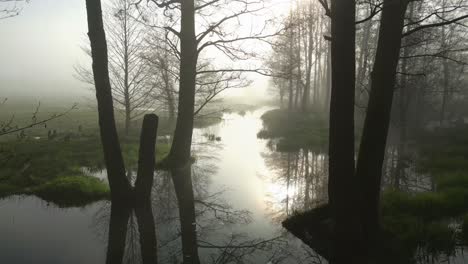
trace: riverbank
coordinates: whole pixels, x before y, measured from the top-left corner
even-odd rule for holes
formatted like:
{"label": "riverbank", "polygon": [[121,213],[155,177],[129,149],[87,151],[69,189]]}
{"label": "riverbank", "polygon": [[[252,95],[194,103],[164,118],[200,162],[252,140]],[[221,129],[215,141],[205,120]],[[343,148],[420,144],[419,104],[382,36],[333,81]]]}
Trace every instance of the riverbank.
{"label": "riverbank", "polygon": [[[85,136],[70,138],[65,136],[58,135],[54,139],[31,139],[15,140],[2,143],[2,150],[0,154],[2,165],[0,169],[0,197],[4,197],[17,194],[35,195],[61,206],[81,206],[97,200],[109,198],[109,188],[107,183],[92,176],[91,172],[101,171],[105,169],[102,148],[99,136]],[[139,143],[137,139],[124,139],[121,144],[124,160],[128,171],[133,171],[137,169]],[[169,145],[159,141],[156,148],[157,162],[165,157],[169,151]]]}

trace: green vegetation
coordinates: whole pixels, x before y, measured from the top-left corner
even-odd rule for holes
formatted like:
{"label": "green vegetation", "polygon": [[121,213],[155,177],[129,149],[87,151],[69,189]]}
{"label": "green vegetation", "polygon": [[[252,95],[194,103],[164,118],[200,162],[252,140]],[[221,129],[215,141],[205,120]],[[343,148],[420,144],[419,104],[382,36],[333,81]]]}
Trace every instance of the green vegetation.
{"label": "green vegetation", "polygon": [[[108,184],[88,174],[87,171],[99,171],[104,169],[102,149],[99,137],[81,137],[74,139],[66,139],[59,137],[53,140],[15,140],[1,143],[0,161],[2,165],[0,169],[0,197],[16,194],[33,194],[62,206],[72,206],[83,205],[93,201],[107,198],[109,193]],[[136,171],[138,159],[138,143],[136,139],[126,138],[122,143],[122,151],[127,169]],[[157,143],[157,161],[163,159],[169,151],[169,144]]]}
{"label": "green vegetation", "polygon": [[[468,171],[468,126],[463,126],[440,129],[430,132],[424,132],[418,139],[415,145],[420,155],[417,161],[418,171],[430,176],[433,182],[434,191],[416,192],[388,189],[383,192],[381,201],[382,223],[381,252],[376,253],[381,257],[383,263],[419,263],[420,258],[436,259],[442,256],[454,256],[460,245],[468,246]],[[311,211],[297,214],[290,217],[282,224],[290,231],[320,252],[328,252],[328,248],[323,248],[324,241],[330,241],[329,212],[323,208],[318,208]],[[303,231],[307,230],[308,236],[301,238]],[[315,223],[313,228],[310,223]]]}
{"label": "green vegetation", "polygon": [[414,193],[392,190],[385,191],[382,198],[383,225],[388,239],[386,239],[389,244],[392,240],[393,249],[398,250],[398,255],[411,259],[415,258],[415,251],[423,252],[432,257],[437,257],[441,255],[454,255],[457,244],[468,245],[468,175],[467,171],[468,167],[468,147],[468,127],[463,125],[449,128],[438,129],[434,131],[422,133],[418,139],[417,146],[420,156],[417,166],[420,171],[431,176],[435,190],[430,192]]}
{"label": "green vegetation", "polygon": [[105,199],[108,199],[110,193],[108,185],[104,182],[96,178],[89,176],[72,176],[68,177],[60,177],[44,184],[26,190],[25,194],[33,194],[47,201],[51,201],[58,205],[63,207],[74,206],[82,206],[94,201]]}
{"label": "green vegetation", "polygon": [[328,131],[327,120],[325,116],[317,112],[313,112],[305,114],[301,112],[292,112],[282,109],[276,109],[267,112],[261,117],[265,128],[259,132],[257,136],[264,139],[279,139],[277,145],[277,150],[283,152],[296,151],[302,148],[325,150],[327,145]]}

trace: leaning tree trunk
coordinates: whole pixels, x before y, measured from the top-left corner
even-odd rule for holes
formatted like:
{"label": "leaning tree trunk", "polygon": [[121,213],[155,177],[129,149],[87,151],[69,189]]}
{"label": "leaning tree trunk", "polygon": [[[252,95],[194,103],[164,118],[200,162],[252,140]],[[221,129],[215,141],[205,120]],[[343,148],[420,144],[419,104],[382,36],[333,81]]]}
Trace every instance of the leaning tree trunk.
{"label": "leaning tree trunk", "polygon": [[102,18],[101,0],[86,0],[88,27],[88,34],[91,46],[92,66],[98,106],[100,132],[108,178],[111,191],[112,200],[124,200],[131,195],[131,187],[127,178],[116,127],[113,109],[113,101],[111,87],[109,79],[107,46],[106,39]]}
{"label": "leaning tree trunk", "polygon": [[329,202],[331,209],[331,215],[335,225],[332,236],[331,246],[330,263],[360,263],[362,259],[361,234],[358,213],[354,208],[358,200],[357,184],[354,178],[354,101],[355,75],[355,0],[335,0],[331,2],[332,22],[331,30],[332,36],[331,49],[332,71],[332,78],[330,108],[329,149],[329,182],[328,186]]}
{"label": "leaning tree trunk", "polygon": [[387,137],[389,125],[396,75],[396,71],[399,59],[401,44],[402,33],[404,25],[404,17],[408,4],[407,0],[384,0],[379,33],[379,37],[374,66],[371,76],[371,88],[366,117],[363,130],[357,165],[356,173],[359,179],[363,197],[361,205],[361,214],[364,225],[364,231],[367,244],[371,253],[373,246],[377,245],[376,240],[379,230],[379,207],[382,172],[382,167],[385,154]]}

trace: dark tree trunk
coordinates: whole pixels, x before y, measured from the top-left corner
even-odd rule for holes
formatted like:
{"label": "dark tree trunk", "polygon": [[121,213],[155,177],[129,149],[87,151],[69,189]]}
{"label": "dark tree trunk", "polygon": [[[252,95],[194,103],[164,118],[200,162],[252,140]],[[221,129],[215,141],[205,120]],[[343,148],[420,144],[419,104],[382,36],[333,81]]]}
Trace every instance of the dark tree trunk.
{"label": "dark tree trunk", "polygon": [[139,155],[138,166],[137,178],[135,184],[135,195],[137,202],[149,201],[153,184],[154,173],[155,167],[155,153],[157,133],[158,123],[158,117],[154,114],[149,114],[144,116],[140,139]]}
{"label": "dark tree trunk", "polygon": [[[314,43],[313,38],[313,23],[312,18],[309,18],[308,27],[308,35],[307,56],[306,77],[306,81],[304,89],[302,105],[302,112],[306,112],[309,105],[310,99],[311,81],[312,61],[313,47]],[[315,89],[314,96],[315,98],[316,88],[316,87],[314,85]],[[312,10],[310,10],[310,13],[312,13]]]}
{"label": "dark tree trunk", "polygon": [[157,264],[157,243],[155,227],[155,223],[150,201],[147,201],[140,204],[137,204],[135,208],[135,213],[137,220],[138,225],[138,229],[140,236],[140,242],[142,261],[143,264]]}
{"label": "dark tree trunk", "polygon": [[[358,61],[357,72],[357,87],[355,95],[355,99],[359,105],[362,99],[362,93],[364,89],[363,84],[364,84],[364,80],[366,76],[367,66],[367,62],[370,51],[369,50],[370,36],[372,25],[372,20],[365,22],[363,30],[363,35],[360,44],[360,52]],[[367,16],[371,14],[366,14]]]}
{"label": "dark tree trunk", "polygon": [[129,96],[127,94],[125,97],[125,135],[127,136],[129,135],[131,119],[131,113],[130,106],[131,108]]}
{"label": "dark tree trunk", "polygon": [[127,24],[128,20],[127,15],[128,15],[127,2],[124,5],[123,16],[124,14],[123,23],[124,37],[123,42],[124,52],[123,57],[124,69],[124,89],[125,111],[125,135],[128,136],[129,134],[131,118],[131,110],[130,95],[129,72],[129,62],[128,49],[129,45],[128,34],[129,34]]}
{"label": "dark tree trunk", "polygon": [[[449,82],[450,74],[448,64],[448,60],[447,58],[443,58],[443,84],[442,103],[440,113],[440,120],[439,122],[441,126],[443,125],[446,118],[446,106],[449,99]],[[447,38],[446,33],[445,26],[442,26],[441,39],[441,45],[443,50],[447,50]],[[446,1],[443,1],[443,12],[445,12]]]}
{"label": "dark tree trunk", "polygon": [[330,108],[329,153],[329,179],[328,192],[332,218],[335,224],[331,248],[330,263],[361,263],[363,251],[361,247],[361,228],[359,222],[359,212],[354,208],[358,200],[357,184],[354,175],[354,102],[355,80],[355,0],[333,0],[331,4],[332,22],[331,31],[332,35],[331,50],[332,76]]}
{"label": "dark tree trunk", "polygon": [[326,63],[326,71],[325,90],[326,88],[325,94],[325,98],[324,109],[327,113],[330,109],[330,105],[331,85],[332,74],[331,69],[331,44],[329,43],[326,45],[328,46],[327,50]]}
{"label": "dark tree trunk", "polygon": [[113,202],[111,206],[111,214],[109,224],[109,231],[107,252],[106,259],[106,263],[111,264],[119,264],[123,263],[123,258],[125,254],[125,249],[128,248],[127,242],[133,243],[126,238],[129,222],[133,209],[135,213],[138,227],[140,247],[141,249],[142,263],[147,264],[157,264],[157,244],[155,228],[155,223],[150,201],[146,201],[133,207],[131,204],[125,203]]}
{"label": "dark tree trunk", "polygon": [[[292,75],[292,71],[291,69],[289,76],[288,94],[289,99],[288,104],[288,110],[291,111],[293,110],[293,92]],[[290,67],[292,68],[291,64]]]}
{"label": "dark tree trunk", "polygon": [[191,150],[194,115],[194,108],[196,80],[196,68],[198,56],[196,36],[195,35],[195,11],[194,0],[185,0],[180,2],[181,14],[180,44],[181,48],[180,65],[179,101],[178,106],[177,120],[171,150],[169,156],[169,165],[179,205],[180,220],[182,236],[183,264],[199,263],[194,202],[194,195],[191,174]]}
{"label": "dark tree trunk", "polygon": [[359,179],[363,196],[361,210],[366,241],[370,251],[378,244],[375,243],[379,230],[379,207],[382,171],[382,166],[384,158],[392,104],[396,75],[396,71],[400,53],[402,32],[404,24],[404,17],[408,2],[405,0],[384,0],[379,33],[379,37],[375,61],[371,77],[371,89],[367,111],[359,153],[356,172]]}
{"label": "dark tree trunk", "polygon": [[86,0],[88,27],[88,34],[91,46],[91,53],[93,64],[92,66],[98,106],[100,132],[103,148],[109,183],[113,200],[127,200],[131,194],[131,187],[127,178],[118,136],[115,124],[115,119],[113,109],[113,100],[109,78],[108,63],[107,46],[104,28],[102,19],[101,0]]}
{"label": "dark tree trunk", "polygon": [[180,42],[181,47],[180,66],[180,77],[178,115],[174,137],[169,157],[169,162],[173,165],[178,164],[184,167],[190,160],[190,154],[192,139],[194,116],[195,87],[196,75],[196,68],[198,56],[197,49],[197,44],[195,34],[195,13],[194,0],[185,0],[181,2],[181,19]]}
{"label": "dark tree trunk", "polygon": [[173,169],[171,171],[179,207],[179,215],[181,227],[183,259],[183,264],[196,264],[200,263],[198,252],[195,211],[194,204],[194,195],[191,174],[191,165],[187,163],[185,167]]}
{"label": "dark tree trunk", "polygon": [[111,206],[111,213],[109,225],[108,243],[107,247],[106,262],[108,264],[117,264],[122,263],[125,250],[126,238],[128,223],[132,209],[125,203],[113,202]]}

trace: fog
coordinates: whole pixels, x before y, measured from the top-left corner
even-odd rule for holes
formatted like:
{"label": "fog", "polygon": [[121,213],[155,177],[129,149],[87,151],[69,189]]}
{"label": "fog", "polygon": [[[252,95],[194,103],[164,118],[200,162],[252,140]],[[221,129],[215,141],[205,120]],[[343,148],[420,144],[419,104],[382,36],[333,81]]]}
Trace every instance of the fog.
{"label": "fog", "polygon": [[[81,82],[74,77],[74,66],[79,64],[90,65],[90,60],[81,48],[87,44],[87,25],[85,7],[85,0],[37,0],[26,3],[20,3],[21,13],[17,16],[0,20],[0,32],[1,36],[0,49],[0,85],[1,97],[16,98],[26,98],[44,100],[48,100],[60,97],[62,100],[67,98],[72,101],[80,101],[86,98],[94,98],[94,93],[90,86]],[[249,78],[253,81],[249,87],[227,91],[222,95],[227,97],[252,100],[264,98],[269,78],[255,74],[250,74]],[[277,0],[271,4],[270,8],[278,13],[283,13],[286,6],[290,5],[289,1]]]}

